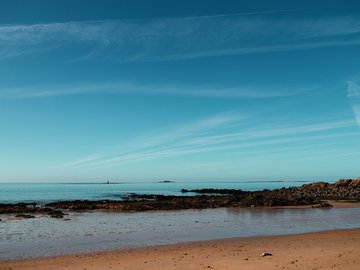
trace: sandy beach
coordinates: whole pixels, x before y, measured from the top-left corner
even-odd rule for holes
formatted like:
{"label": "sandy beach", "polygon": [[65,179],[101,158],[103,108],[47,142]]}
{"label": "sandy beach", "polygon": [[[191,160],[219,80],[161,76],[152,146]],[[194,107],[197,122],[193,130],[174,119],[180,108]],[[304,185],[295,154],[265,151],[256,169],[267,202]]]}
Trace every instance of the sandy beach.
{"label": "sandy beach", "polygon": [[[360,251],[360,229],[352,229],[282,236],[241,238],[159,246],[137,249],[107,252],[43,258],[2,262],[0,263],[1,269],[36,269],[40,270],[59,269],[80,269],[84,270],[101,269],[156,269],[160,270],[177,269],[296,269],[341,269],[352,270],[359,269],[360,259],[358,255]],[[263,252],[271,252],[272,256],[260,257]]]}
{"label": "sandy beach", "polygon": [[333,270],[360,270],[360,68],[360,0],[278,1],[274,0],[176,1],[154,0],[0,0],[0,270]]}

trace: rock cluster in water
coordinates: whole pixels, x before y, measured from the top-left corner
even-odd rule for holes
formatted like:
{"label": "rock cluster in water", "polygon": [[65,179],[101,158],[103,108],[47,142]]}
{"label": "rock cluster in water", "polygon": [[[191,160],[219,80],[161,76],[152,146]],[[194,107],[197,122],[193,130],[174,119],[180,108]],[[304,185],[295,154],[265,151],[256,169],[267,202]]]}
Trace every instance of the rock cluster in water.
{"label": "rock cluster in water", "polygon": [[[31,218],[35,217],[34,214],[41,214],[49,216],[55,218],[63,218],[64,214],[62,211],[48,207],[45,207],[39,206],[35,203],[18,203],[16,204],[0,204],[0,214],[17,214],[16,217],[23,218]],[[23,214],[26,213],[28,214]]]}
{"label": "rock cluster in water", "polygon": [[[63,201],[49,203],[44,206],[37,206],[36,203],[30,204],[23,203],[15,204],[0,204],[0,214],[9,213],[21,214],[45,214],[55,218],[62,218],[64,214],[64,210],[76,211],[85,210],[94,210],[99,209],[113,211],[137,211],[160,210],[199,209],[225,207],[245,207],[268,206],[284,206],[307,205],[314,205],[314,207],[332,207],[324,200],[343,200],[360,202],[360,178],[356,179],[342,179],[332,184],[321,182],[307,184],[297,187],[284,188],[271,190],[253,191],[245,191],[233,189],[218,189],[180,190],[184,193],[191,192],[197,194],[193,196],[171,196],[151,194],[149,195],[133,194],[129,194],[121,200],[109,200],[91,201],[85,200]],[[25,217],[29,218],[32,217],[28,215]]]}

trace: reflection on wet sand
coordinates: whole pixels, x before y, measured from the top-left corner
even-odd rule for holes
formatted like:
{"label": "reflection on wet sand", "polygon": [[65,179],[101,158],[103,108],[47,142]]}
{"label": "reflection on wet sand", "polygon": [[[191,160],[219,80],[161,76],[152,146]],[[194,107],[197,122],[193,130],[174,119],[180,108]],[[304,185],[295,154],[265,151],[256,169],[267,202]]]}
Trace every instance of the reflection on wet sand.
{"label": "reflection on wet sand", "polygon": [[172,211],[163,211],[128,213],[115,213],[97,212],[71,213],[68,220],[59,220],[46,217],[39,217],[34,219],[20,220],[10,220],[9,216],[1,216],[0,233],[0,259],[23,258],[86,252],[129,248],[153,245],[234,237],[289,234],[326,230],[354,228],[360,227],[360,208],[304,209],[234,208],[219,209]]}

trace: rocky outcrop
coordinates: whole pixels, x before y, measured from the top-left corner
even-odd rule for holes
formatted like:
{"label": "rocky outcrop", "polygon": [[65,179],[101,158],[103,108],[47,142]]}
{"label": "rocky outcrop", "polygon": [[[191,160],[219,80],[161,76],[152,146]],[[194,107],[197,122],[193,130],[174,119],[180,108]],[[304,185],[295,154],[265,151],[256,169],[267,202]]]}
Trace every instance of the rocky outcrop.
{"label": "rocky outcrop", "polygon": [[183,193],[190,192],[200,194],[195,196],[169,196],[153,194],[128,194],[123,201],[112,201],[108,200],[102,201],[69,201],[57,202],[49,204],[47,206],[60,209],[77,210],[86,210],[103,209],[113,211],[137,211],[160,210],[195,209],[226,207],[274,206],[316,205],[316,207],[332,207],[323,200],[345,200],[360,201],[360,183],[359,179],[354,180],[348,179],[346,180],[340,180],[332,184],[321,182],[303,185],[299,187],[294,187],[271,190],[253,191],[255,192],[227,189],[212,189],[190,190],[182,190]]}
{"label": "rocky outcrop", "polygon": [[182,192],[190,192],[202,194],[223,194],[234,195],[239,202],[240,206],[258,205],[263,206],[301,205],[306,205],[319,203],[323,200],[339,200],[360,201],[360,178],[355,179],[341,179],[334,183],[318,182],[309,184],[305,184],[299,187],[281,188],[282,189],[267,190],[248,192],[240,190],[216,189],[186,190],[182,190]]}
{"label": "rocky outcrop", "polygon": [[207,196],[203,195],[195,196],[175,196],[153,195],[134,195],[131,200],[123,201],[112,201],[108,200],[98,201],[64,201],[47,204],[47,206],[58,209],[77,210],[92,210],[101,209],[113,211],[137,211],[160,210],[169,210],[192,209],[201,209],[208,208],[227,207],[232,206],[229,196]]}
{"label": "rocky outcrop", "polygon": [[15,204],[0,204],[0,214],[7,213],[22,214],[26,213],[30,214],[43,213],[55,218],[62,218],[64,215],[64,210],[72,211],[93,210],[99,209],[118,212],[160,210],[200,209],[224,207],[243,207],[266,206],[284,206],[313,205],[316,207],[331,207],[331,205],[324,200],[337,200],[360,201],[360,178],[356,179],[342,179],[332,184],[323,182],[307,184],[297,187],[284,188],[271,190],[253,191],[247,191],[227,189],[182,190],[182,193],[191,192],[199,195],[192,196],[169,196],[153,194],[129,194],[120,200],[108,200],[92,201],[82,200],[53,202],[48,204],[43,207],[39,207],[36,203],[28,204],[23,203]]}
{"label": "rocky outcrop", "polygon": [[62,218],[65,214],[61,211],[57,209],[53,209],[48,207],[44,207],[38,206],[34,203],[19,203],[17,204],[0,204],[0,214],[18,214],[15,216],[22,218],[31,218],[35,216],[31,215],[28,214],[44,214],[49,216],[53,218]]}
{"label": "rocky outcrop", "polygon": [[339,180],[332,184],[322,182],[318,183],[307,184],[297,188],[295,191],[300,192],[307,196],[311,196],[320,199],[344,200],[353,200],[360,201],[360,179],[358,178],[356,179],[343,179]]}

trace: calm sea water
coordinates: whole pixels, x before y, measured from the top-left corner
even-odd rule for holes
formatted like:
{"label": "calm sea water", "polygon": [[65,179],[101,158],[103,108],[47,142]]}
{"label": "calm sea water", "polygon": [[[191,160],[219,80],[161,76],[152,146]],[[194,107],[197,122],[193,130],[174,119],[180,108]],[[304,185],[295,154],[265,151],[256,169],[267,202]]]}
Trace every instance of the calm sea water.
{"label": "calm sea water", "polygon": [[91,183],[85,184],[81,183],[41,184],[30,184],[18,183],[14,184],[8,183],[4,184],[0,184],[0,203],[32,202],[35,201],[41,203],[63,200],[83,200],[120,199],[122,195],[130,193],[148,194],[181,195],[180,189],[190,189],[213,188],[240,189],[248,191],[252,191],[266,189],[271,189],[294,186],[300,186],[306,182],[284,182],[274,181],[254,182],[249,181],[247,182],[187,182],[161,183],[155,182],[107,184],[101,183],[95,184]]}

